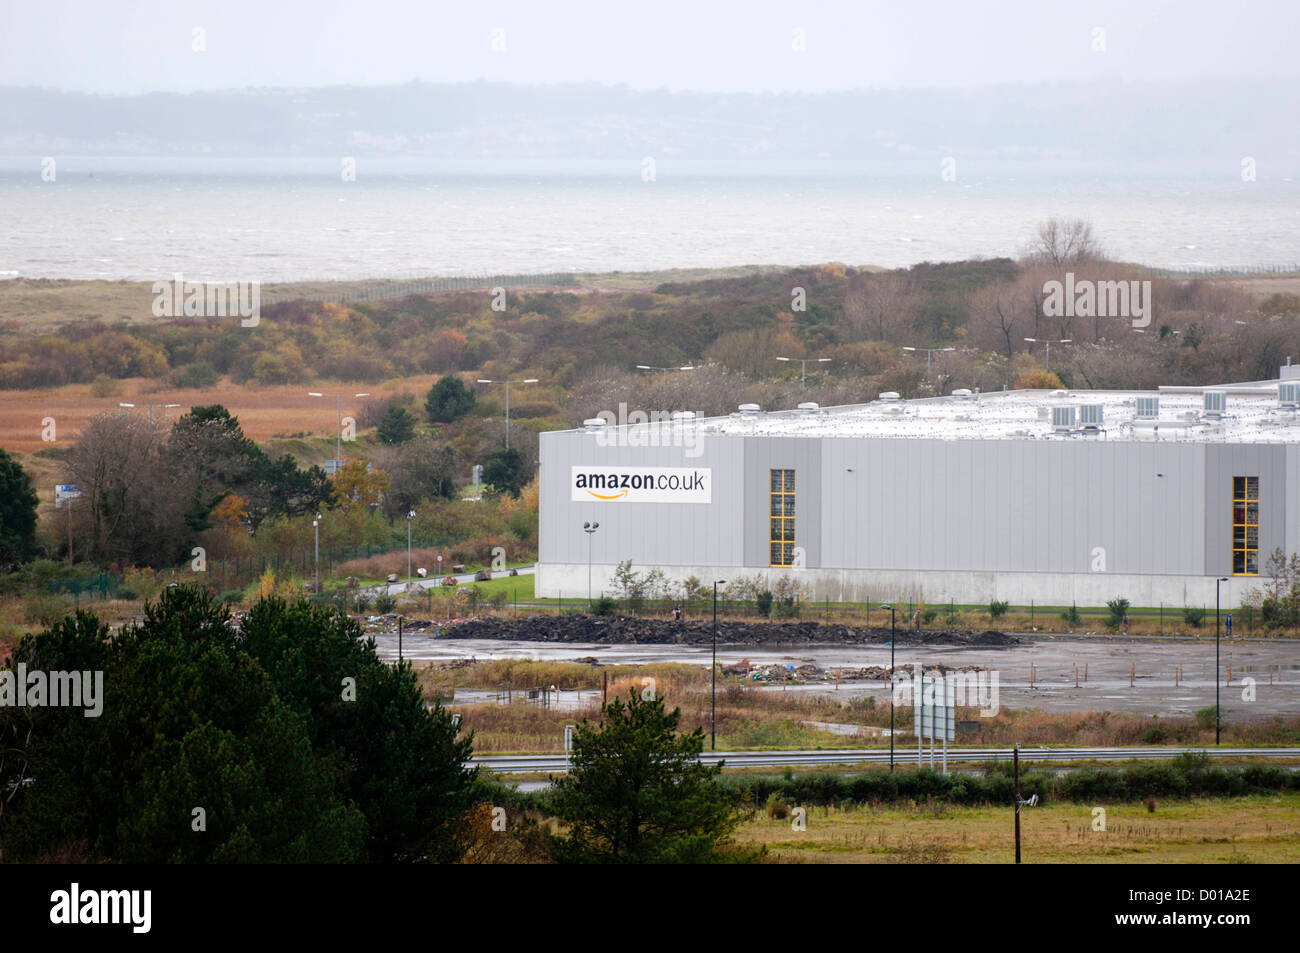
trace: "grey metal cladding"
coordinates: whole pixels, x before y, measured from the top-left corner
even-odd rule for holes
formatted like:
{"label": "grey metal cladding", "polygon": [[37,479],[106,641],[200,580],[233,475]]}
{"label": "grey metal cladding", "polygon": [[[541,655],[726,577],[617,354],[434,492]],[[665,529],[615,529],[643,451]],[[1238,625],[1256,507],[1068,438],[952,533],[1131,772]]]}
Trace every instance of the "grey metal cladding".
{"label": "grey metal cladding", "polygon": [[804,549],[807,568],[821,568],[822,556],[823,476],[821,438],[750,438],[745,454],[744,499],[745,524],[743,530],[745,566],[762,568],[770,565],[769,530],[770,470],[775,469],[793,469],[796,473],[795,544]]}
{"label": "grey metal cladding", "polygon": [[1142,443],[1083,439],[1065,441],[868,439],[824,438],[826,492],[822,504],[821,567],[840,568],[1088,572],[1102,559],[1107,572],[1202,573],[1205,520],[1203,445]]}
{"label": "grey metal cladding", "polygon": [[1219,444],[1206,446],[1205,483],[1205,547],[1206,555],[1204,575],[1232,576],[1232,510],[1233,476],[1259,477],[1260,508],[1259,541],[1259,562],[1261,570],[1273,548],[1285,546],[1288,529],[1287,520],[1288,507],[1287,464],[1289,452],[1296,448],[1286,445]]}
{"label": "grey metal cladding", "polygon": [[[614,564],[629,557],[637,566],[672,565],[739,565],[743,557],[741,534],[745,440],[735,435],[702,434],[699,456],[688,456],[688,447],[599,446],[593,433],[567,431],[540,434],[539,562],[548,563],[582,563],[588,560],[588,541],[581,525],[586,521],[598,521],[601,526],[591,540],[591,560],[597,564]],[[594,464],[710,468],[712,481],[711,504],[573,502],[570,498],[571,466]]]}

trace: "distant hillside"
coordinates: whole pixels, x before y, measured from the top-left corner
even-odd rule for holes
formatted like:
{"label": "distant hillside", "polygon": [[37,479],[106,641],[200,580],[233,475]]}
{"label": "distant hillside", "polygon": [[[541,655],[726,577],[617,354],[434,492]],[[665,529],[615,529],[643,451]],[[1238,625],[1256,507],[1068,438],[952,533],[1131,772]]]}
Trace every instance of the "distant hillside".
{"label": "distant hillside", "polygon": [[1300,158],[1300,129],[1289,119],[1300,114],[1300,92],[1293,84],[1217,80],[1131,84],[1110,81],[991,87],[972,90],[871,90],[818,94],[724,94],[634,90],[592,83],[533,86],[487,83],[241,90],[196,93],[101,96],[32,88],[0,88],[0,155],[261,156],[405,155],[460,158],[729,159],[895,159],[959,155],[966,159],[983,157],[1236,162],[1241,155],[1267,156],[1274,163]]}

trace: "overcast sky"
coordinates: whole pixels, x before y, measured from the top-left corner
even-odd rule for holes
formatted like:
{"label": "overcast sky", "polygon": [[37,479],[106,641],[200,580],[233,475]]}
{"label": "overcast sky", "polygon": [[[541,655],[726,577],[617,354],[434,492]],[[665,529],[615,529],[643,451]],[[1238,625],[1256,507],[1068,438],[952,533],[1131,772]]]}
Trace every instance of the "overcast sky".
{"label": "overcast sky", "polygon": [[[46,0],[39,2],[4,1],[0,37],[0,85],[35,85],[90,92],[192,91],[251,86],[303,86],[487,79],[524,83],[593,81],[649,88],[738,91],[792,90],[815,91],[871,87],[964,86],[1106,77],[1139,80],[1238,77],[1293,79],[1300,76],[1294,45],[1300,33],[1300,3],[1287,1],[1234,3],[1181,0],[1110,2],[915,0],[888,2],[653,0],[641,3],[464,0],[453,4],[428,0]],[[495,28],[504,30],[504,52],[493,52]],[[804,30],[806,52],[795,52],[796,30]],[[204,51],[196,51],[195,28],[203,30]]]}

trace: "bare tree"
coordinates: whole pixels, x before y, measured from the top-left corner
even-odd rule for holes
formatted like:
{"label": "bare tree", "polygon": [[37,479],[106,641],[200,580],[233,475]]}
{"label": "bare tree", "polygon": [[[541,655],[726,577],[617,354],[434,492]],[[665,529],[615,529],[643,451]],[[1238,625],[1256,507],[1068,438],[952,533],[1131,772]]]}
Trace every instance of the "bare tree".
{"label": "bare tree", "polygon": [[1035,237],[1024,252],[1024,257],[1031,262],[1049,264],[1057,268],[1103,259],[1103,253],[1098,240],[1094,236],[1091,223],[1080,219],[1067,220],[1054,217],[1039,225]]}

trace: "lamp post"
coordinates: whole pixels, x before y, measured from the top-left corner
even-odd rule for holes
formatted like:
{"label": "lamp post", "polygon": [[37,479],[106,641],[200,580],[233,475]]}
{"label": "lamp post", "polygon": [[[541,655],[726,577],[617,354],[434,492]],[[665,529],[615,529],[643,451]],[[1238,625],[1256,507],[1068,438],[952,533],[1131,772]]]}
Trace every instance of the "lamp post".
{"label": "lamp post", "polygon": [[[319,397],[336,396],[337,427],[336,450],[336,466],[341,468],[342,464],[341,445],[341,395],[329,395],[319,392],[308,392],[308,396]],[[356,393],[352,395],[355,398],[369,397],[371,395],[367,392],[363,393]]]}
{"label": "lamp post", "polygon": [[416,517],[416,513],[413,509],[408,511],[407,515],[408,529],[408,593],[412,578],[411,538],[411,532],[412,520]]}
{"label": "lamp post", "polygon": [[588,576],[588,606],[590,611],[592,604],[592,537],[599,526],[599,522],[584,522],[583,526],[583,530],[588,536],[589,543]]}
{"label": "lamp post", "polygon": [[[150,403],[145,405],[148,409],[150,423],[153,423],[153,409],[155,405],[165,409],[182,407],[180,403],[170,403],[158,405]],[[123,403],[119,402],[119,407],[126,408],[134,408],[138,405],[134,403]]]}
{"label": "lamp post", "polygon": [[477,379],[477,382],[486,384],[503,383],[506,389],[506,409],[505,413],[506,431],[505,446],[508,451],[509,448],[510,395],[510,387],[511,383],[518,384],[538,383],[540,379],[503,380]]}
{"label": "lamp post", "polygon": [[895,608],[890,604],[882,604],[880,608],[889,610],[891,614],[891,642],[890,665],[887,682],[890,698],[891,730],[890,739],[890,771],[894,770],[895,745],[894,734],[894,723],[893,678],[895,651],[894,646],[895,624]]}
{"label": "lamp post", "polygon": [[318,511],[313,522],[314,534],[315,538],[314,591],[318,594],[320,590],[319,575],[319,524],[322,519],[322,515]]}
{"label": "lamp post", "polygon": [[[1050,370],[1050,345],[1054,341],[1050,339],[1038,339],[1031,337],[1025,337],[1024,340],[1031,343],[1045,343],[1046,348],[1045,363],[1045,370]],[[1054,343],[1063,344],[1072,343],[1072,339],[1056,339]]]}
{"label": "lamp post", "polygon": [[934,348],[914,347],[905,347],[901,350],[912,352],[925,351],[927,355],[927,375],[929,375],[931,367],[931,355],[935,352],[951,352],[957,349],[954,347]]}
{"label": "lamp post", "polygon": [[1216,703],[1215,707],[1216,715],[1216,747],[1220,742],[1220,626],[1220,587],[1222,582],[1229,581],[1227,577],[1219,577],[1216,581],[1216,650],[1215,695]]}
{"label": "lamp post", "polygon": [[806,364],[811,361],[822,363],[830,362],[831,358],[802,359],[793,359],[785,357],[776,357],[776,361],[789,362],[795,360],[801,362],[801,389],[805,387],[806,373]]}
{"label": "lamp post", "polygon": [[725,584],[726,580],[714,580],[713,585],[713,623],[712,646],[712,660],[711,673],[712,677],[711,700],[711,750],[716,750],[716,671],[717,617],[717,588],[719,584]]}
{"label": "lamp post", "polygon": [[636,368],[649,371],[661,371],[663,374],[663,383],[666,388],[667,377],[667,373],[674,370],[687,371],[696,369],[692,365],[673,367],[667,367],[643,365],[636,365]]}

